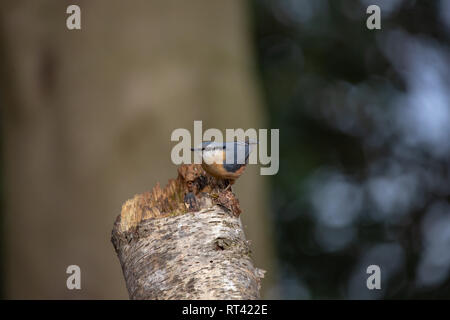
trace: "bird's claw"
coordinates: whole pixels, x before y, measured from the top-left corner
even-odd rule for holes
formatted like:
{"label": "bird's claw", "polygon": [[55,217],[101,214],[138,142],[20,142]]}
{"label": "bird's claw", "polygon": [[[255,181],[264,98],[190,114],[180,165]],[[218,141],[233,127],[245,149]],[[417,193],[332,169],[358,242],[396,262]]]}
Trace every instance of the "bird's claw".
{"label": "bird's claw", "polygon": [[188,210],[193,211],[195,211],[197,208],[198,207],[196,198],[194,193],[192,192],[187,192],[184,198],[184,202],[188,209]]}

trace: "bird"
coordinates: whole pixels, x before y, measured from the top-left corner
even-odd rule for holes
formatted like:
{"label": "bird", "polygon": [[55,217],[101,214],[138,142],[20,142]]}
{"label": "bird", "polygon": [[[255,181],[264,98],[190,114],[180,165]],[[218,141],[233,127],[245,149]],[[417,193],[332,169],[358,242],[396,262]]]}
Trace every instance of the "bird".
{"label": "bird", "polygon": [[248,159],[250,154],[258,143],[257,141],[247,139],[245,142],[221,142],[207,141],[195,148],[191,148],[192,151],[201,153],[202,159],[202,166],[205,171],[216,178],[224,180],[229,183],[225,190],[227,190],[242,175],[248,163]]}

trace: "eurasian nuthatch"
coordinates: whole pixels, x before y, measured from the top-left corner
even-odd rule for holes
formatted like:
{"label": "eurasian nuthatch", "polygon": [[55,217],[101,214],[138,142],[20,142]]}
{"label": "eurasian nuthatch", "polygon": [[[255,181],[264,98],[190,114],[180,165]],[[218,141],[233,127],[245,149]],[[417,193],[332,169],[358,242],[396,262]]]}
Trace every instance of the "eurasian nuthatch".
{"label": "eurasian nuthatch", "polygon": [[229,185],[233,184],[238,177],[242,174],[248,162],[248,158],[254,147],[258,142],[250,140],[243,142],[225,142],[221,143],[208,141],[209,142],[203,142],[202,145],[196,148],[191,148],[192,151],[201,152],[202,160],[202,166],[205,171],[217,178],[229,181]]}

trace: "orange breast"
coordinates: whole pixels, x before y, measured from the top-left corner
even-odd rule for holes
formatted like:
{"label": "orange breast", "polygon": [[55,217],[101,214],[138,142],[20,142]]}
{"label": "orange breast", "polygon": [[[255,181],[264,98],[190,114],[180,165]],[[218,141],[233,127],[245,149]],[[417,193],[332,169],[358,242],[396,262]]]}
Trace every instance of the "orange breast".
{"label": "orange breast", "polygon": [[206,172],[207,172],[213,176],[220,179],[225,179],[234,180],[238,178],[242,174],[245,169],[245,165],[243,166],[235,172],[229,172],[224,169],[222,164],[212,163],[214,164],[207,164],[203,163],[202,166]]}

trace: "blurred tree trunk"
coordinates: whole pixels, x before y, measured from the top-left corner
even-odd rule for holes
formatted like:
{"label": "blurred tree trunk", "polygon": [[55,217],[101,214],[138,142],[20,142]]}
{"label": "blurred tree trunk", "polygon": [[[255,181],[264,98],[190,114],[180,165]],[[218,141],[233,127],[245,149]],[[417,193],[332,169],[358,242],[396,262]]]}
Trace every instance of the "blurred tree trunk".
{"label": "blurred tree trunk", "polygon": [[[170,160],[171,143],[170,135],[173,130],[181,127],[193,130],[193,120],[203,120],[203,128],[237,128],[264,127],[263,111],[256,83],[247,8],[244,1],[121,1],[3,0],[0,6],[0,30],[2,127],[4,170],[6,259],[1,259],[5,266],[6,293],[8,298],[128,298],[120,268],[110,241],[111,222],[120,211],[121,203],[135,194],[149,189],[158,181],[165,181],[172,176],[175,167]],[[267,271],[262,290],[269,288],[274,274],[271,236],[266,215],[265,178],[259,175],[258,166],[250,166],[235,186],[244,214],[242,218],[247,236],[252,242],[255,264]],[[66,27],[66,9],[69,4],[77,4],[81,6],[82,30],[69,31]],[[66,287],[66,267],[73,264],[80,266],[82,290],[69,291]]]}

